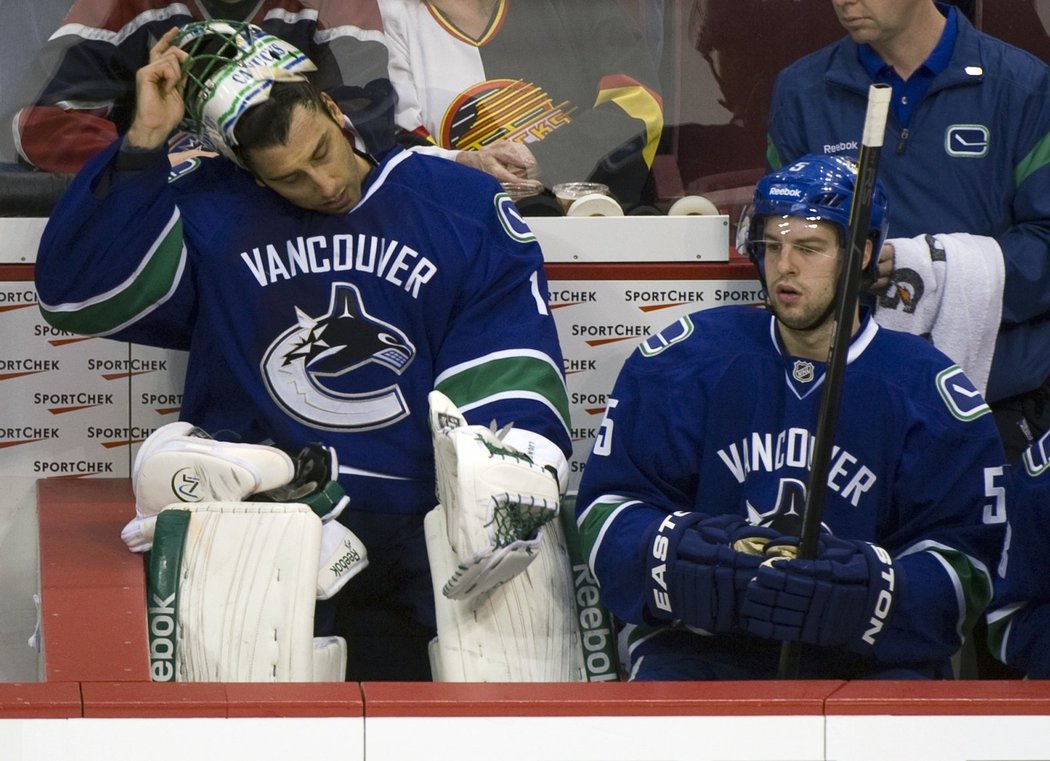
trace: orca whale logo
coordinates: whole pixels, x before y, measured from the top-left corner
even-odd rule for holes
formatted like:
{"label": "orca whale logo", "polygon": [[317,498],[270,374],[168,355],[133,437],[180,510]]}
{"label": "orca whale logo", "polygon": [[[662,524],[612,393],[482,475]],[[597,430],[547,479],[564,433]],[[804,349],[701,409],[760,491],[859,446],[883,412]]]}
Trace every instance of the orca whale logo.
{"label": "orca whale logo", "polygon": [[297,307],[297,323],[279,336],[270,346],[261,363],[262,373],[272,398],[294,417],[311,426],[328,430],[359,431],[388,426],[408,416],[409,409],[401,389],[396,384],[361,393],[346,393],[329,388],[326,382],[374,363],[399,375],[410,365],[416,354],[415,346],[399,328],[370,314],[366,309],[359,290],[354,284],[333,283],[328,313],[314,318]]}

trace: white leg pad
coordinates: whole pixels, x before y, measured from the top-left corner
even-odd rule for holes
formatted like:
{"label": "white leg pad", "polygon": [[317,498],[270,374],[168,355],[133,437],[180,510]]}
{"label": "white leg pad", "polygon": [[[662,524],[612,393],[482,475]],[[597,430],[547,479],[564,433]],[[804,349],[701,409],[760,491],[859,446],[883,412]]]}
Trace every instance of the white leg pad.
{"label": "white leg pad", "polygon": [[179,568],[175,609],[174,676],[176,681],[237,682],[307,682],[343,678],[339,663],[345,668],[345,643],[325,642],[315,646],[313,624],[322,522],[306,505],[277,503],[212,502],[174,508],[190,512]]}
{"label": "white leg pad", "polygon": [[440,505],[425,516],[424,526],[434,588],[438,637],[429,645],[434,680],[452,682],[573,682],[586,680],[570,564],[559,521],[552,521],[546,525],[541,546],[534,561],[518,575],[495,588],[467,599],[450,599],[442,593],[443,583],[455,570],[459,562],[449,543],[444,509]]}

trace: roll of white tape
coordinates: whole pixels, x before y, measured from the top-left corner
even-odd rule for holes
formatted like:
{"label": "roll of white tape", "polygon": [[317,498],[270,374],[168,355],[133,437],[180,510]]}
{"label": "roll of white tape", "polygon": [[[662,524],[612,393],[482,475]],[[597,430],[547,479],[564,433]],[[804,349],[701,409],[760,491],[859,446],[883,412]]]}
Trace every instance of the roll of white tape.
{"label": "roll of white tape", "polygon": [[608,196],[600,194],[589,194],[580,197],[573,202],[565,215],[571,217],[606,216],[624,216],[623,209],[615,200]]}
{"label": "roll of white tape", "polygon": [[668,216],[677,215],[718,215],[720,212],[713,202],[702,196],[694,196],[686,196],[675,201],[668,210]]}

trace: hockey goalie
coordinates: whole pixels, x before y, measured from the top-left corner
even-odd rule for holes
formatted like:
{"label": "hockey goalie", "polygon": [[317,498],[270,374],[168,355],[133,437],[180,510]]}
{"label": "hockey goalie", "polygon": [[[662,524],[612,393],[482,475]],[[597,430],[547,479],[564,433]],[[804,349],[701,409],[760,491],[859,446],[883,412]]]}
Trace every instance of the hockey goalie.
{"label": "hockey goalie", "polygon": [[438,506],[425,517],[426,540],[434,589],[438,637],[431,643],[431,663],[435,681],[582,681],[584,674],[579,625],[573,597],[573,583],[558,516],[560,491],[557,469],[513,446],[516,432],[469,424],[447,396],[434,390],[429,397],[437,474]]}
{"label": "hockey goalie", "polygon": [[367,553],[359,539],[336,519],[349,502],[333,477],[339,471],[334,450],[314,444],[293,457],[271,446],[220,442],[187,422],[165,425],[146,438],[133,463],[132,481],[137,513],[121,534],[132,551],[149,553],[147,604],[152,680],[157,681],[275,682],[282,681],[343,681],[347,654],[342,637],[313,637],[314,601],[331,597],[368,564]]}

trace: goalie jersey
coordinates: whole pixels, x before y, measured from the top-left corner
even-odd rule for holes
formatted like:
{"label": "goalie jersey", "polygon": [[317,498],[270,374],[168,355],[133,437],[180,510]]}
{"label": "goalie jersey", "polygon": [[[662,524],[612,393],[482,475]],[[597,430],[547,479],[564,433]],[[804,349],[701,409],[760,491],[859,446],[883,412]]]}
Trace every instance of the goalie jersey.
{"label": "goalie jersey", "polygon": [[[640,345],[628,359],[608,400],[607,411],[581,481],[576,513],[590,564],[610,612],[634,627],[630,639],[635,644],[660,631],[649,624],[644,597],[647,586],[646,557],[653,527],[674,511],[739,515],[758,525],[776,525],[783,533],[798,534],[824,381],[824,364],[785,354],[772,315],[756,307],[734,306],[706,310],[683,318]],[[850,346],[827,482],[823,527],[839,537],[876,542],[892,554],[903,581],[890,622],[875,648],[876,663],[855,663],[852,653],[820,652],[815,677],[839,678],[897,667],[946,677],[949,657],[961,647],[961,637],[987,605],[1005,530],[1004,455],[988,407],[960,369],[923,339],[881,328],[866,315]],[[742,632],[707,639],[714,662],[728,650],[752,651],[756,676],[775,675],[780,642],[752,638]]]}
{"label": "goalie jersey", "polygon": [[653,160],[664,122],[655,69],[641,35],[617,3],[588,0],[498,0],[487,28],[479,39],[471,39],[430,3],[419,0],[379,0],[390,56],[390,76],[399,98],[396,119],[399,126],[448,149],[473,150],[500,139],[527,143],[542,168],[547,187],[559,182],[593,179],[607,183],[623,202],[636,202]]}
{"label": "goalie jersey", "polygon": [[395,149],[367,175],[360,202],[346,215],[321,214],[297,208],[224,159],[196,159],[172,169],[164,152],[157,152],[147,167],[132,171],[115,169],[116,143],[85,166],[58,205],[43,236],[37,263],[37,288],[44,318],[66,330],[189,352],[181,417],[220,439],[269,443],[290,451],[321,441],[337,449],[342,483],[356,511],[421,514],[435,506],[434,460],[428,423],[427,393],[437,388],[453,399],[471,423],[506,425],[540,436],[560,457],[571,452],[562,361],[538,243],[492,177],[445,160]]}

